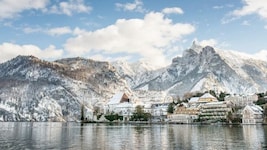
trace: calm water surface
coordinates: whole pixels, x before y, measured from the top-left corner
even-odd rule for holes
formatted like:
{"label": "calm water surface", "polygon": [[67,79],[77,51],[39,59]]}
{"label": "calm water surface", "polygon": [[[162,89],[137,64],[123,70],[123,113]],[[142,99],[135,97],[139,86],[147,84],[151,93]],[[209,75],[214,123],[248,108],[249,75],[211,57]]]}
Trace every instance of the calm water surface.
{"label": "calm water surface", "polygon": [[202,126],[194,125],[119,125],[97,124],[86,124],[82,126],[77,123],[18,123],[2,122],[0,125],[0,149],[76,149],[86,149],[115,150],[142,149],[165,150],[169,149],[194,150],[204,150],[241,149],[256,150],[267,149],[267,126],[256,125],[234,126],[206,125]]}

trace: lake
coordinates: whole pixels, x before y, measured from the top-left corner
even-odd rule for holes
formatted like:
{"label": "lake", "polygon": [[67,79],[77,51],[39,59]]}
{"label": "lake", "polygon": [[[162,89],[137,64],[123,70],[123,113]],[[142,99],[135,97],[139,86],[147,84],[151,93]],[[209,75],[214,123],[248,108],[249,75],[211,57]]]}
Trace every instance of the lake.
{"label": "lake", "polygon": [[82,126],[78,123],[66,123],[44,122],[0,122],[0,149],[71,149],[75,150],[80,149],[89,149],[112,150],[133,150],[137,149],[158,150],[176,149],[187,150],[200,150],[245,149],[252,149],[256,150],[263,149],[267,149],[267,126],[257,125],[235,125],[231,126],[227,125],[189,125],[167,124],[162,125],[158,124],[151,125],[141,124],[143,125],[131,124],[110,125],[108,124],[85,124]]}

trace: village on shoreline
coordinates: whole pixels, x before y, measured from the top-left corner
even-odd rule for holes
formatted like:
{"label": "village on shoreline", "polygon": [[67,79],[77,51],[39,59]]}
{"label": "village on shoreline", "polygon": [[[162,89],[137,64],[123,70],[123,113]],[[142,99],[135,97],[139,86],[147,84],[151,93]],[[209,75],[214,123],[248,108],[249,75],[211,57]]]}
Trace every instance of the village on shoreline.
{"label": "village on shoreline", "polygon": [[[267,102],[267,92],[263,93],[248,95],[232,95],[220,92],[217,96],[213,90],[202,93],[201,92],[189,93],[184,96],[186,100],[180,100],[180,98],[167,96],[165,92],[147,91],[137,91],[138,101],[132,100],[129,94],[120,92],[116,94],[101,108],[98,107],[92,112],[82,108],[81,123],[120,123],[143,124],[220,124],[267,124],[267,106],[265,105]],[[147,92],[150,92],[150,100],[146,99]]]}

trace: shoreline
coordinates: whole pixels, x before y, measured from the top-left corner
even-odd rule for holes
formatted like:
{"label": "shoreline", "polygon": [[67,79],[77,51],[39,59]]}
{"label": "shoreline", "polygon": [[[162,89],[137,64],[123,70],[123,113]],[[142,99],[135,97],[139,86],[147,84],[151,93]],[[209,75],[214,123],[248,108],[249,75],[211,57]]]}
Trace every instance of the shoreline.
{"label": "shoreline", "polygon": [[205,123],[201,122],[189,123],[170,122],[152,122],[136,121],[130,121],[126,122],[79,122],[82,124],[135,124],[139,125],[137,124],[144,125],[165,125],[169,124],[174,125],[215,125],[219,126],[232,125],[237,126],[241,125],[241,126],[245,125],[243,126],[250,125],[267,125],[267,123],[255,124],[250,124],[234,123]]}

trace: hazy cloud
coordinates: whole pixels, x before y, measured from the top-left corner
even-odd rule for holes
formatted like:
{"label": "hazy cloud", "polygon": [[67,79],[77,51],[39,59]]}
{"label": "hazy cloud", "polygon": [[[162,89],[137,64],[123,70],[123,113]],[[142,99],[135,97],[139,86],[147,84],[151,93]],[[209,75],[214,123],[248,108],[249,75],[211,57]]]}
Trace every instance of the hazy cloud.
{"label": "hazy cloud", "polygon": [[75,13],[89,13],[92,9],[92,7],[84,4],[84,0],[70,0],[68,1],[61,2],[58,4],[54,5],[49,8],[43,9],[43,11],[49,13],[64,14],[70,16],[71,16]]}
{"label": "hazy cloud", "polygon": [[227,4],[225,5],[218,5],[211,7],[214,9],[218,9],[216,10],[227,8],[231,8],[235,6],[231,4]]}
{"label": "hazy cloud", "polygon": [[184,13],[182,9],[178,7],[173,7],[171,8],[164,8],[162,11],[162,13],[167,14],[183,14]]}
{"label": "hazy cloud", "polygon": [[0,0],[0,20],[5,19],[12,18],[17,16],[24,11],[29,10],[41,10],[46,13],[50,13],[63,14],[70,16],[75,13],[89,13],[92,9],[92,7],[85,5],[83,0],[70,0],[57,3],[59,4],[54,4],[51,6],[49,6],[50,0],[4,0]]}
{"label": "hazy cloud", "polygon": [[136,0],[132,3],[122,3],[124,4],[120,3],[116,3],[115,5],[118,10],[131,11],[141,12],[145,12],[145,9],[143,7],[143,2],[140,0]]}
{"label": "hazy cloud", "polygon": [[28,34],[32,33],[41,32],[45,31],[41,28],[39,27],[34,28],[30,27],[25,27],[24,29],[23,27],[23,32]]}
{"label": "hazy cloud", "polygon": [[247,20],[245,20],[240,24],[242,25],[249,26],[250,24],[251,23]]}
{"label": "hazy cloud", "polygon": [[225,7],[221,5],[219,6],[213,6],[213,9],[223,9]]}
{"label": "hazy cloud", "polygon": [[60,27],[54,28],[48,30],[48,34],[55,36],[61,35],[68,34],[72,33],[72,31],[69,27],[65,26],[64,27]]}
{"label": "hazy cloud", "polygon": [[32,33],[36,33],[37,32],[47,34],[53,36],[58,36],[66,34],[71,34],[75,32],[73,31],[72,31],[70,27],[66,26],[62,26],[64,27],[47,28],[49,29],[46,28],[38,27],[31,28],[33,27],[25,27],[23,30],[23,32],[28,34]]}

